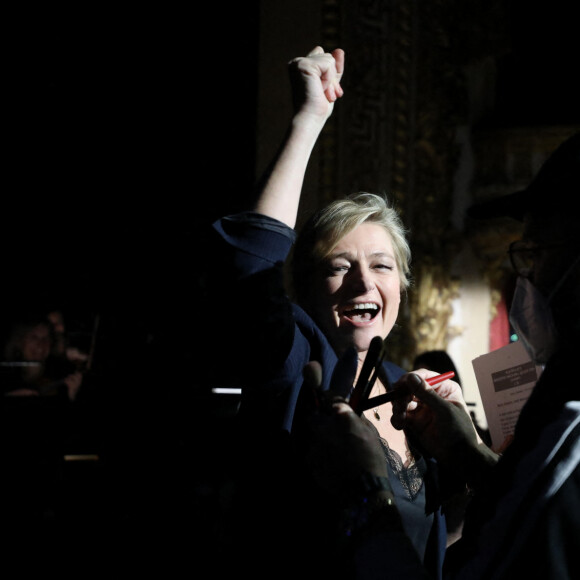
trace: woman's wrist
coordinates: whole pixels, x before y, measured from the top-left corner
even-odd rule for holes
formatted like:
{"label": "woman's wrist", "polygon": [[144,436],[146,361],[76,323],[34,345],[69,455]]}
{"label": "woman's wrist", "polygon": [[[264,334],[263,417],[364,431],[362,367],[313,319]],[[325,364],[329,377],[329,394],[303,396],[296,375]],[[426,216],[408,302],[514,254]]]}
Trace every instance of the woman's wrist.
{"label": "woman's wrist", "polygon": [[300,133],[301,134],[309,134],[315,141],[327,122],[327,117],[319,114],[313,113],[309,111],[299,111],[293,115],[291,126],[292,130]]}

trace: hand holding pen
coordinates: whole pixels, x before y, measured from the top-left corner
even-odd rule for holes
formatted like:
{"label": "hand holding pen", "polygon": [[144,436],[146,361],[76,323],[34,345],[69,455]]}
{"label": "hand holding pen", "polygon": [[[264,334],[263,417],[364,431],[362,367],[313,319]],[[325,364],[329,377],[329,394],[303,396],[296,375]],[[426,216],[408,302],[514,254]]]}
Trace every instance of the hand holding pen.
{"label": "hand holding pen", "polygon": [[[375,408],[386,403],[402,397],[408,394],[406,390],[393,388],[389,385],[385,385],[387,392],[369,400],[370,393],[378,375],[386,353],[385,341],[377,336],[372,339],[364,363],[349,401],[350,405],[358,415],[370,408]],[[455,376],[455,372],[451,371],[425,379],[431,387]],[[337,365],[337,371],[340,372],[339,365]]]}
{"label": "hand holding pen", "polygon": [[[363,410],[366,410],[370,408],[374,408],[385,403],[390,402],[408,393],[403,389],[395,389],[371,399],[367,399],[366,403],[364,406]],[[456,374],[452,371],[448,372],[425,379],[425,381],[428,385],[433,386],[438,384],[446,380],[452,379]]]}

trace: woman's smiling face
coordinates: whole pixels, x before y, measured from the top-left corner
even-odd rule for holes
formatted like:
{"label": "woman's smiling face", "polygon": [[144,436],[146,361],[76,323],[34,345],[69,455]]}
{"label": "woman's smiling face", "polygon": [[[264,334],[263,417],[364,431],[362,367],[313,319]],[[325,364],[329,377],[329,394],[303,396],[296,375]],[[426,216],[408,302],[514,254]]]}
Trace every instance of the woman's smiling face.
{"label": "woman's smiling face", "polygon": [[358,226],[342,238],[331,253],[323,262],[320,280],[321,286],[315,298],[316,319],[333,346],[339,354],[350,346],[354,346],[358,352],[366,352],[373,337],[378,336],[385,338],[391,330],[397,318],[400,304],[401,279],[390,235],[382,226],[375,223],[367,222]]}

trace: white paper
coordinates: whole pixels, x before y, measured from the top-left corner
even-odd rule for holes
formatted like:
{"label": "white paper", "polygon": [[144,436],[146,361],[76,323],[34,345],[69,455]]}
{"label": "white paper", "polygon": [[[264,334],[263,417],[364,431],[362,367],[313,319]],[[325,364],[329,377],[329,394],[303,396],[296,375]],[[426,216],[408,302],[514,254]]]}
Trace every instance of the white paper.
{"label": "white paper", "polygon": [[490,434],[493,449],[498,451],[508,435],[512,435],[522,407],[527,400],[541,373],[541,367],[536,366],[528,354],[521,342],[517,341],[506,346],[476,358],[472,362]]}

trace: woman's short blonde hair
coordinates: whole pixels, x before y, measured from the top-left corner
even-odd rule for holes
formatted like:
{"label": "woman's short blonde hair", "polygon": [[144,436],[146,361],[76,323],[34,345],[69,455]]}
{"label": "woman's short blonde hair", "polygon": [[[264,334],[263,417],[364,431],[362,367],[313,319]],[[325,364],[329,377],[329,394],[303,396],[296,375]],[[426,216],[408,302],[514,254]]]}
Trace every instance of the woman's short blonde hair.
{"label": "woman's short blonde hair", "polygon": [[411,254],[407,238],[407,232],[398,213],[389,203],[386,198],[376,194],[362,192],[351,195],[344,199],[334,201],[315,213],[305,224],[299,235],[295,246],[292,267],[293,282],[298,304],[307,304],[312,289],[311,280],[321,261],[331,253],[341,239],[358,226],[364,223],[372,223],[382,226],[391,237],[400,276],[401,290],[405,290],[410,284],[410,268]]}

